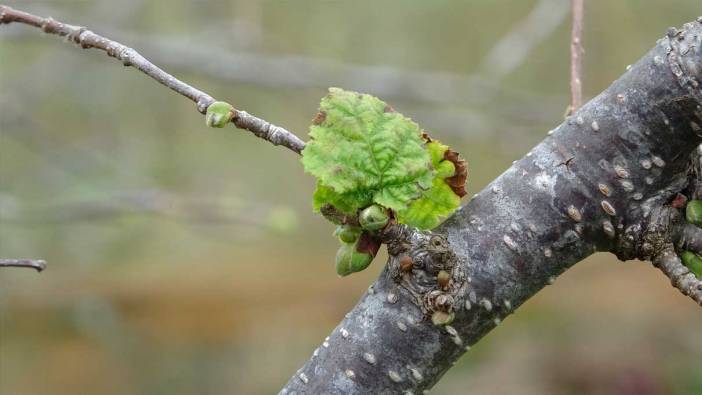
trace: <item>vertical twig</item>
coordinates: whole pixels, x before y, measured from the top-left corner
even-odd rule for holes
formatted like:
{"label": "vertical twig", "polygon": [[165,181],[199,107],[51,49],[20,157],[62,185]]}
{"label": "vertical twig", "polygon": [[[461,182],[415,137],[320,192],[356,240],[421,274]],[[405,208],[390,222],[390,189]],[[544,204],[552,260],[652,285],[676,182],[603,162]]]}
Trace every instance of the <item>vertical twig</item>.
{"label": "vertical twig", "polygon": [[582,83],[581,79],[582,59],[583,48],[582,47],[582,30],[583,6],[584,0],[571,0],[572,10],[571,52],[571,65],[570,69],[571,73],[570,85],[571,89],[571,103],[566,115],[569,115],[576,111],[582,104]]}

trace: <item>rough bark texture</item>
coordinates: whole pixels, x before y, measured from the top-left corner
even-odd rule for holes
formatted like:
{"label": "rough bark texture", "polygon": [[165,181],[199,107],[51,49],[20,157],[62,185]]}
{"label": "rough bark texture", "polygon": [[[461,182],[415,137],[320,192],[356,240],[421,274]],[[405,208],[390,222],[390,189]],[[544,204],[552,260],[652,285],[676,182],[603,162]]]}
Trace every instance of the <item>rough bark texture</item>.
{"label": "rough bark texture", "polygon": [[[691,171],[690,158],[702,138],[699,81],[702,75],[702,18],[698,22],[686,24],[683,31],[671,29],[664,39],[611,86],[551,132],[548,137],[433,232],[440,240],[449,241],[444,252],[432,250],[431,234],[407,234],[389,244],[390,260],[385,270],[360,301],[282,390],[281,394],[368,394],[419,393],[432,387],[464,352],[522,303],[578,261],[597,251],[611,251],[621,259],[654,260],[682,291],[702,304],[702,283],[684,269],[675,255],[675,247],[701,245],[699,233],[682,222],[679,207],[670,204],[678,192],[688,192]],[[431,283],[437,269],[456,264],[461,270],[452,269],[452,282],[465,285],[446,289]],[[434,326],[427,317],[434,310],[455,311],[455,321],[449,326]],[[397,262],[407,255],[414,259],[411,271],[397,274]],[[437,294],[445,294],[444,304],[435,303]],[[417,290],[422,294],[424,303],[418,303]]]}

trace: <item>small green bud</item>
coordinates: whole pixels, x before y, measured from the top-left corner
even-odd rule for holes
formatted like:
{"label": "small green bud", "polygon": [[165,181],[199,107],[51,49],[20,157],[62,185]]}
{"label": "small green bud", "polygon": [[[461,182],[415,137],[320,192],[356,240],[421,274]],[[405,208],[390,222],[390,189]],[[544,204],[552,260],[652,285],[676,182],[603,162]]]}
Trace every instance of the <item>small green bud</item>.
{"label": "small green bud", "polygon": [[446,178],[450,177],[454,175],[456,171],[455,166],[451,161],[445,160],[440,162],[436,168],[436,177],[441,178]]}
{"label": "small green bud", "polygon": [[686,218],[687,222],[693,224],[697,226],[702,226],[702,200],[691,200],[687,203],[686,210]]}
{"label": "small green bud", "polygon": [[339,249],[336,255],[336,267],[337,273],[341,276],[346,276],[352,273],[358,272],[368,267],[373,259],[371,254],[356,251],[356,245],[354,244],[344,243]]}
{"label": "small green bud", "polygon": [[341,242],[346,243],[354,243],[359,237],[361,232],[360,228],[347,225],[342,225],[337,227],[334,234],[338,237]]}
{"label": "small green bud", "polygon": [[432,314],[431,319],[433,324],[437,326],[448,325],[454,321],[455,315],[453,312],[449,313],[441,311],[436,311]]}
{"label": "small green bud", "polygon": [[437,275],[437,282],[440,287],[443,288],[447,287],[450,281],[451,277],[451,276],[448,272],[444,270],[440,270],[438,274]]}
{"label": "small green bud", "polygon": [[234,107],[228,103],[220,101],[216,101],[210,105],[207,109],[205,121],[207,126],[211,127],[222,128],[226,126],[232,119],[234,117],[235,113]]}
{"label": "small green bud", "polygon": [[359,221],[363,229],[374,231],[375,230],[379,230],[385,227],[389,221],[389,217],[385,209],[378,205],[372,205],[362,210],[359,217]]}
{"label": "small green bud", "polygon": [[681,259],[683,263],[698,279],[702,280],[702,258],[698,255],[690,251],[684,251],[681,255]]}

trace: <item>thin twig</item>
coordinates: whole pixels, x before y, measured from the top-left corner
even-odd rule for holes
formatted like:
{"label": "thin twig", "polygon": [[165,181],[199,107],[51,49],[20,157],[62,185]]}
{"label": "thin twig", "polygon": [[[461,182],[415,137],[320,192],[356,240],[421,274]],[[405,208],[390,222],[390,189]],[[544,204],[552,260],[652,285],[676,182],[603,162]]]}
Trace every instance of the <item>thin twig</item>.
{"label": "thin twig", "polygon": [[653,264],[661,270],[670,280],[672,285],[685,295],[686,295],[702,306],[702,280],[698,279],[683,263],[672,247],[663,252],[653,260]]}
{"label": "thin twig", "polygon": [[[119,60],[126,66],[132,66],[164,85],[196,103],[198,111],[204,114],[209,106],[216,100],[206,93],[195,88],[167,73],[149,61],[133,49],[120,43],[94,33],[84,27],[76,26],[63,23],[50,18],[45,18],[11,8],[0,4],[0,24],[16,22],[40,28],[46,33],[60,36],[79,45],[83,48],[96,48],[105,51],[108,55]],[[268,141],[275,145],[282,145],[299,154],[304,147],[305,143],[295,135],[285,129],[241,110],[235,110],[235,115],[231,122],[239,128],[247,130],[259,137]]]}
{"label": "thin twig", "polygon": [[582,82],[581,78],[582,60],[582,55],[583,51],[582,42],[583,0],[571,0],[572,8],[572,20],[571,43],[571,78],[570,82],[571,90],[571,102],[569,110],[569,115],[575,112],[582,104]]}
{"label": "thin twig", "polygon": [[0,258],[0,267],[16,267],[31,268],[37,270],[37,272],[43,271],[46,267],[46,261],[42,260],[28,259],[4,259]]}

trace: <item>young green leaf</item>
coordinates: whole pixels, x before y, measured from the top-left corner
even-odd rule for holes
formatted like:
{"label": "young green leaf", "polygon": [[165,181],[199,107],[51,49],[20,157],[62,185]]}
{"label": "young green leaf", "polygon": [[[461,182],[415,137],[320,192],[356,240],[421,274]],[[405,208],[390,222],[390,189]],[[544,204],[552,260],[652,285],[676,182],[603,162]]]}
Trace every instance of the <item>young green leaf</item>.
{"label": "young green leaf", "polygon": [[340,211],[346,214],[355,215],[357,210],[361,208],[369,205],[373,202],[372,197],[372,192],[369,190],[364,190],[352,191],[344,193],[338,193],[333,189],[324,185],[318,181],[316,189],[313,196],[313,207],[315,212],[319,212],[323,205],[330,204]]}
{"label": "young green leaf", "polygon": [[331,88],[329,94],[321,102],[319,113],[310,131],[311,138],[302,153],[304,170],[318,179],[318,189],[315,193],[315,208],[328,203],[345,213],[354,214],[356,210],[374,203],[395,210],[405,209],[409,202],[419,196],[421,190],[431,187],[434,174],[418,125],[390,108],[387,104],[373,96]]}
{"label": "young green leaf", "polygon": [[433,180],[431,188],[423,192],[420,198],[411,202],[406,209],[398,211],[397,216],[398,222],[422,229],[431,229],[437,226],[441,222],[442,218],[452,213],[460,204],[460,196],[456,194],[449,184],[447,184],[446,179],[455,175],[456,171],[456,167],[454,163],[444,158],[445,154],[448,150],[448,147],[435,140],[427,143],[427,149],[431,157],[432,165],[436,170],[436,176]]}
{"label": "young green leaf", "polygon": [[[458,207],[465,192],[464,187],[467,175],[465,164],[458,154],[439,142],[431,139],[411,120],[396,112],[384,102],[372,96],[331,87],[329,94],[321,102],[319,112],[313,121],[310,131],[311,138],[302,153],[304,170],[317,178],[317,187],[313,198],[315,211],[323,211],[331,206],[339,213],[358,219],[363,227],[372,231],[383,227],[385,222],[369,225],[368,219],[361,216],[371,207],[386,211],[389,217],[393,217],[400,223],[423,229],[431,229]],[[337,224],[345,221],[329,219]]]}

